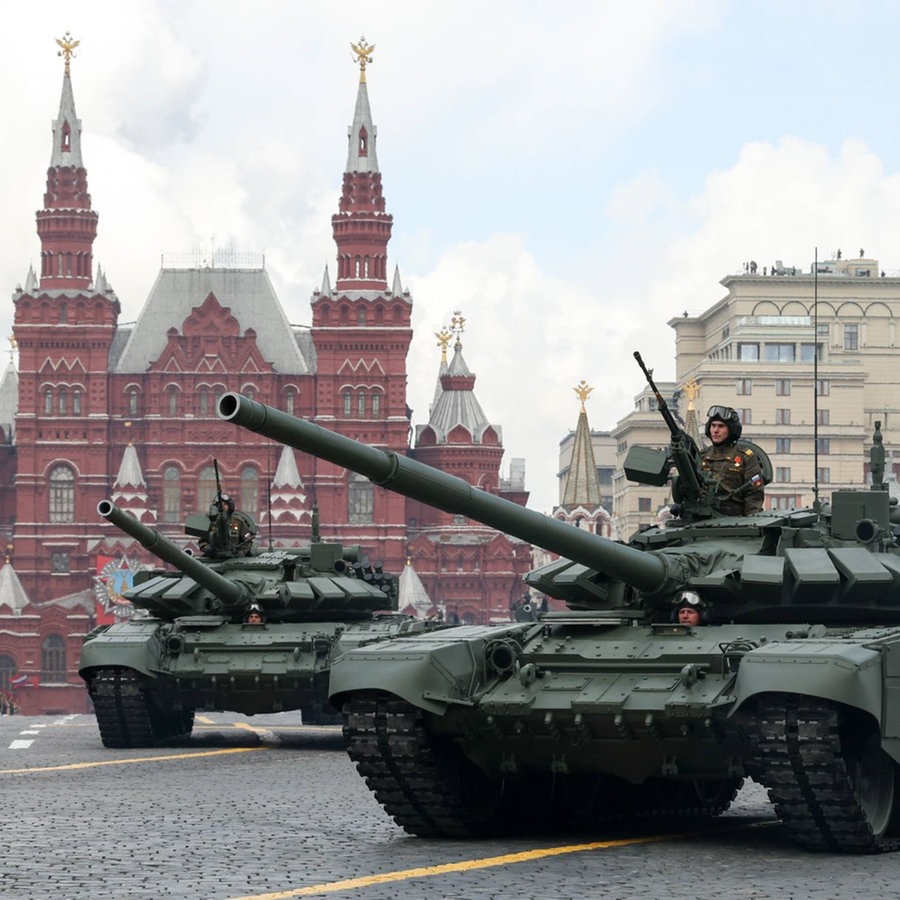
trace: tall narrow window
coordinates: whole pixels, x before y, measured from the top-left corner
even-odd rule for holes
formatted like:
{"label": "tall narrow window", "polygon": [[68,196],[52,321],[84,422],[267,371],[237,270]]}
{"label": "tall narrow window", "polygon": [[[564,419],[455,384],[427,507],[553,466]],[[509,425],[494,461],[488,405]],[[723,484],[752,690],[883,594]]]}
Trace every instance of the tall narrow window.
{"label": "tall narrow window", "polygon": [[72,414],[76,416],[81,415],[82,411],[82,391],[75,389],[72,395]]}
{"label": "tall narrow window", "polygon": [[182,518],[181,511],[181,474],[178,466],[167,466],[163,474],[163,521],[167,523],[181,522]]}
{"label": "tall narrow window", "polygon": [[252,466],[246,466],[241,470],[240,493],[240,501],[238,505],[241,510],[254,518],[257,517],[259,509],[259,477],[257,469]]}
{"label": "tall narrow window", "polygon": [[360,417],[366,416],[366,394],[365,390],[359,389],[357,396],[357,412]]}
{"label": "tall narrow window", "polygon": [[371,524],[374,520],[374,486],[366,477],[351,472],[348,488],[348,520],[350,524]]}
{"label": "tall narrow window", "polygon": [[44,389],[44,415],[52,415],[53,411],[53,391],[50,387]]}
{"label": "tall narrow window", "polygon": [[843,329],[844,333],[844,350],[859,350],[859,328],[858,324],[845,324]]}
{"label": "tall narrow window", "polygon": [[346,389],[343,393],[343,415],[348,418],[352,412],[352,392]]}
{"label": "tall narrow window", "polygon": [[201,387],[198,392],[198,412],[199,416],[204,417],[208,416],[209,406],[209,390],[205,387]]}
{"label": "tall narrow window", "polygon": [[51,470],[49,477],[49,521],[53,523],[69,523],[74,522],[74,471],[67,465],[58,465]]}
{"label": "tall narrow window", "polygon": [[132,387],[128,392],[127,398],[129,415],[137,415],[138,411],[138,390]]}
{"label": "tall narrow window", "polygon": [[64,683],[67,679],[67,665],[65,640],[59,635],[52,634],[45,637],[41,646],[41,680],[50,683]]}
{"label": "tall narrow window", "polygon": [[169,415],[173,417],[177,415],[177,396],[178,392],[176,386],[170,386],[168,390],[168,409]]}
{"label": "tall narrow window", "polygon": [[371,396],[371,413],[373,417],[378,417],[381,412],[380,408],[381,404],[381,395],[378,391],[374,391]]}
{"label": "tall narrow window", "polygon": [[208,465],[201,468],[198,476],[197,497],[197,508],[200,510],[205,510],[215,501],[217,489],[215,473],[215,469],[213,465]]}
{"label": "tall narrow window", "polygon": [[64,416],[68,414],[68,393],[66,387],[60,387],[58,395],[58,407],[60,416]]}

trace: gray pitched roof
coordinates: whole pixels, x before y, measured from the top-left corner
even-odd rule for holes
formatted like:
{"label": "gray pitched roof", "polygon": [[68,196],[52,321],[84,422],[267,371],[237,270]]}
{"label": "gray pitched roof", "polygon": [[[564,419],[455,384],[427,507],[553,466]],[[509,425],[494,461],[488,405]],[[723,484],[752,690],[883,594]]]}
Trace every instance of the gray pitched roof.
{"label": "gray pitched roof", "polygon": [[180,329],[194,308],[201,306],[210,293],[237,319],[241,333],[252,327],[257,333],[257,343],[264,358],[282,374],[309,374],[311,367],[287,318],[264,269],[209,268],[166,269],[162,268],[136,323],[131,328],[125,344],[113,365],[116,373],[142,373],[162,354],[167,342],[166,331],[173,327]]}

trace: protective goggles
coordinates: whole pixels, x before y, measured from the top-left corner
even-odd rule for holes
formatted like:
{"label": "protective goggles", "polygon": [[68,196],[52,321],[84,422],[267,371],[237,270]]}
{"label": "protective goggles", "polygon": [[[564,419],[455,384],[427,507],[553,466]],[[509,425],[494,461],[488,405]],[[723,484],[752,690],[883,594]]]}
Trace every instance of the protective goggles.
{"label": "protective goggles", "polygon": [[707,413],[707,418],[710,419],[717,418],[726,421],[739,419],[736,411],[731,407],[715,405],[710,407]]}
{"label": "protective goggles", "polygon": [[683,591],[677,595],[675,603],[676,606],[684,606],[699,607],[704,605],[699,595],[693,591]]}

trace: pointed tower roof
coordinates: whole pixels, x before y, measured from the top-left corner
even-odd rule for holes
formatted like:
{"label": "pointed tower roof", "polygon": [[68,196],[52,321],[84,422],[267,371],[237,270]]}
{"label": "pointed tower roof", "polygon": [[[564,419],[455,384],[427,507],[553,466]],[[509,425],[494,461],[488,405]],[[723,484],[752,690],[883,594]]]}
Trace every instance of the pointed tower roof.
{"label": "pointed tower roof", "polygon": [[371,53],[376,47],[367,43],[365,37],[361,37],[359,44],[350,44],[360,66],[360,76],[353,122],[348,131],[349,145],[346,172],[378,172],[376,149],[376,140],[377,130],[372,120],[367,91],[366,74],[366,65],[372,62]]}
{"label": "pointed tower roof", "polygon": [[59,55],[66,59],[58,116],[51,124],[53,139],[43,210],[37,212],[37,229],[42,247],[42,259],[40,287],[45,290],[83,290],[90,287],[93,270],[92,247],[97,231],[97,213],[91,210],[91,198],[87,188],[87,176],[81,153],[81,120],[76,116],[70,72],[70,62],[77,44],[68,33],[61,39],[56,39],[60,48]]}
{"label": "pointed tower roof", "polygon": [[0,380],[0,428],[2,432],[0,440],[9,443],[13,442],[15,435],[15,419],[17,414],[19,389],[18,374],[14,362],[10,360]]}
{"label": "pointed tower roof", "polygon": [[695,402],[699,392],[699,385],[693,379],[684,385],[682,390],[688,399],[688,408],[684,419],[686,432],[695,442],[698,446],[702,446],[705,442],[705,437],[699,423],[695,406]]}
{"label": "pointed tower roof", "polygon": [[[272,491],[269,500],[272,522],[298,522],[311,517],[311,511],[307,508],[305,489],[299,473],[293,448],[285,445],[282,450],[272,483]],[[261,523],[268,521],[269,511],[263,511],[260,516]]]}
{"label": "pointed tower roof", "polygon": [[373,45],[369,45],[363,36],[357,44],[350,43],[361,70],[353,121],[348,130],[348,153],[338,213],[332,217],[333,234],[338,250],[337,276],[335,285],[338,292],[370,291],[387,292],[387,245],[391,237],[392,216],[386,213],[376,152],[376,128],[372,121],[366,82],[366,66],[372,62]]}
{"label": "pointed tower roof", "polygon": [[10,561],[7,559],[0,571],[0,615],[4,610],[8,610],[13,616],[19,616],[30,601]]}
{"label": "pointed tower roof", "polygon": [[[498,444],[502,441],[502,428],[488,422],[487,418],[474,393],[475,375],[469,370],[462,353],[461,335],[464,329],[465,319],[457,310],[451,321],[450,333],[457,337],[451,361],[447,365],[445,354],[441,357],[440,392],[436,393],[427,426],[420,427],[419,431],[429,428],[434,432],[435,442],[439,444],[447,442],[452,431],[461,425],[471,435],[472,443],[481,443],[484,433],[491,428]],[[444,331],[438,333],[439,343],[443,340]]]}
{"label": "pointed tower roof", "polygon": [[65,61],[64,75],[59,110],[56,120],[51,123],[54,139],[50,163],[50,167],[83,167],[81,152],[81,121],[76,114],[70,74],[70,62],[74,54],[74,49],[81,41],[74,41],[68,33],[56,42],[62,48],[57,55],[64,57]]}
{"label": "pointed tower roof", "polygon": [[150,509],[146,483],[135,447],[130,441],[124,450],[118,473],[112,488],[111,499],[119,507],[128,511],[140,521],[146,524],[157,521],[155,511]]}
{"label": "pointed tower roof", "polygon": [[421,580],[414,568],[411,559],[407,558],[406,564],[399,578],[399,596],[398,611],[407,612],[424,619],[434,605],[429,597]]}
{"label": "pointed tower roof", "polygon": [[601,506],[601,494],[585,403],[593,389],[583,379],[574,389],[580,401],[580,408],[573,447],[572,458],[566,483],[562,504],[563,508],[570,509],[579,506],[589,510]]}

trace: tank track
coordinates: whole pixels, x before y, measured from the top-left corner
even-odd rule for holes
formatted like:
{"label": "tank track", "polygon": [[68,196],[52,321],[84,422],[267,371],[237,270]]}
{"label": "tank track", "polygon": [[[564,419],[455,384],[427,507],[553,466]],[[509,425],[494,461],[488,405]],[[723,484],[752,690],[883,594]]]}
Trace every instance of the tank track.
{"label": "tank track", "polygon": [[847,748],[841,734],[839,709],[832,703],[798,695],[785,695],[768,699],[758,704],[756,722],[759,771],[754,772],[754,778],[766,786],[777,815],[795,841],[806,849],[817,851],[860,853],[876,853],[900,849],[900,841],[894,836],[874,834],[848,763]]}
{"label": "tank track", "polygon": [[112,667],[97,670],[91,678],[89,691],[94,707],[102,742],[107,748],[123,748],[151,746],[166,738],[188,734],[192,731],[194,717],[193,710],[179,710],[166,713],[153,707],[147,691],[145,678],[137,671],[123,667]]}
{"label": "tank track", "polygon": [[577,775],[563,790],[554,790],[552,778],[534,776],[515,782],[489,778],[468,762],[453,741],[437,739],[427,731],[424,712],[392,695],[358,695],[345,704],[344,735],[350,757],[383,808],[408,832],[423,837],[473,838],[536,831],[565,831],[615,821],[716,816],[728,808],[742,785],[742,779],[729,779],[714,783],[713,795],[703,800],[691,782],[680,783],[672,792],[673,783],[661,779],[638,787],[620,782],[604,783],[599,775],[593,782],[597,802]]}

